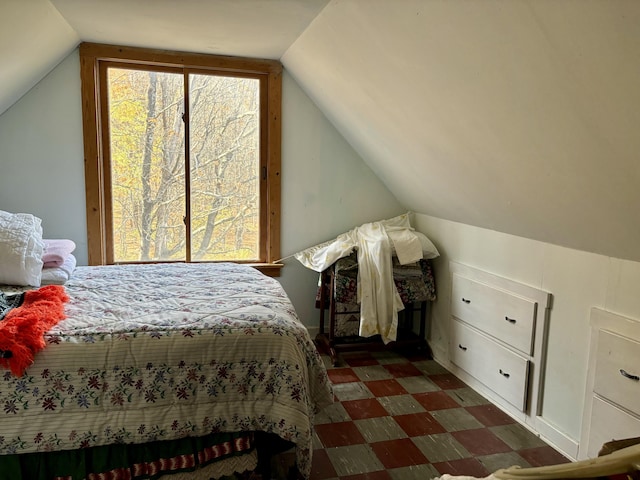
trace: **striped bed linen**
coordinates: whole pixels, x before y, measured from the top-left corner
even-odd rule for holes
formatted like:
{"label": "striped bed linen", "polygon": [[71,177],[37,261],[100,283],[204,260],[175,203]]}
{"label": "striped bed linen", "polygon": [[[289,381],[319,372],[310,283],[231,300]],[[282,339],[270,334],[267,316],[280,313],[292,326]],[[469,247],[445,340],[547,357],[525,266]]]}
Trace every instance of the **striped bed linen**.
{"label": "striped bed linen", "polygon": [[[0,455],[65,450],[121,443],[142,443],[222,432],[259,431],[274,433],[296,445],[297,468],[304,477],[310,475],[313,415],[334,398],[324,365],[308,333],[279,282],[248,266],[229,263],[207,264],[176,264],[78,267],[65,287],[70,299],[64,311],[68,317],[46,333],[47,347],[36,355],[34,362],[21,378],[0,370]],[[18,288],[1,288],[9,294]]]}

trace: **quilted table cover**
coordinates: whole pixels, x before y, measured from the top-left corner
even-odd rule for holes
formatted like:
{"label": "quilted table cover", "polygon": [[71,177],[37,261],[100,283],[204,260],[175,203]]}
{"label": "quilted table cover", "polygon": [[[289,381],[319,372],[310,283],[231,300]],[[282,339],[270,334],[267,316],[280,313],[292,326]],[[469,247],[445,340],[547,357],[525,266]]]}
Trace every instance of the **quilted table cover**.
{"label": "quilted table cover", "polygon": [[213,432],[268,431],[295,443],[298,468],[304,476],[309,476],[314,413],[333,400],[326,370],[309,336],[279,282],[250,267],[228,263],[214,264],[173,264],[79,267],[65,287],[70,299],[65,309],[67,317],[46,334],[47,346],[21,378],[0,370],[0,454],[7,454],[74,449],[116,443],[137,443],[203,435]]}

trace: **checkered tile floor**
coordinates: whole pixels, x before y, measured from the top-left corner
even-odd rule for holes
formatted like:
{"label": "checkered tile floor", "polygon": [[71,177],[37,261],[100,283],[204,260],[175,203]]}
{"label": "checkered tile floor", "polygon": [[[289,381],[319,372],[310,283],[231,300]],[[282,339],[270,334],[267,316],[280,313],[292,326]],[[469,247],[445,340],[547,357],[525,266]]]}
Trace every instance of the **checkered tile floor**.
{"label": "checkered tile floor", "polygon": [[326,362],[333,385],[336,402],[317,415],[311,480],[410,480],[414,479],[427,480],[445,473],[483,477],[498,469],[516,465],[524,467],[564,463],[568,460],[471,389],[437,363],[424,357],[408,357],[386,351],[382,352],[354,352],[341,354],[341,366],[333,368],[327,356]]}

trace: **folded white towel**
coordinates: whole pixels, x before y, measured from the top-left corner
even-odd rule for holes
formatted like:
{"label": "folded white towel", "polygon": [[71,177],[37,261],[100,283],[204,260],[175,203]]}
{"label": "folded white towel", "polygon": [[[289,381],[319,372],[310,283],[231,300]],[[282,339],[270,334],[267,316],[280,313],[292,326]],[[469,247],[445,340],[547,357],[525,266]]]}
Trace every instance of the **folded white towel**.
{"label": "folded white towel", "polygon": [[71,277],[76,267],[77,262],[76,258],[73,254],[69,254],[63,263],[58,267],[51,267],[42,269],[41,285],[64,285]]}

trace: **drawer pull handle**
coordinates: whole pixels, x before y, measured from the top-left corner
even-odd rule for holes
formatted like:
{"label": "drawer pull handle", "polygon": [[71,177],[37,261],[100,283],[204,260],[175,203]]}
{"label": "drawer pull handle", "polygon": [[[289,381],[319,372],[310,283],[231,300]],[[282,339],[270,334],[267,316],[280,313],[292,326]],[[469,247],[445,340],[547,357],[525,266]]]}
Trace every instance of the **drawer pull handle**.
{"label": "drawer pull handle", "polygon": [[499,373],[502,375],[506,378],[509,378],[510,376],[510,374],[505,372],[501,369],[500,368]]}
{"label": "drawer pull handle", "polygon": [[625,377],[632,380],[636,381],[640,381],[640,377],[636,375],[630,374],[623,369],[620,369],[620,374]]}
{"label": "drawer pull handle", "polygon": [[516,319],[510,318],[507,316],[505,316],[505,320],[513,324],[517,323],[516,322]]}
{"label": "drawer pull handle", "polygon": [[463,300],[461,301],[467,304],[471,303],[471,300],[467,299],[463,297],[461,300]]}
{"label": "drawer pull handle", "polygon": [[466,351],[467,351],[467,347],[463,346],[460,343],[458,346],[461,350]]}

